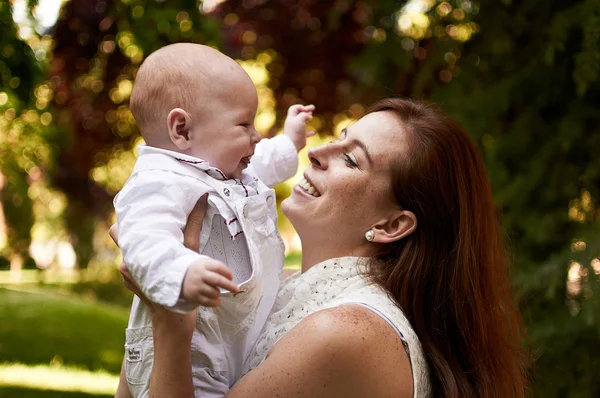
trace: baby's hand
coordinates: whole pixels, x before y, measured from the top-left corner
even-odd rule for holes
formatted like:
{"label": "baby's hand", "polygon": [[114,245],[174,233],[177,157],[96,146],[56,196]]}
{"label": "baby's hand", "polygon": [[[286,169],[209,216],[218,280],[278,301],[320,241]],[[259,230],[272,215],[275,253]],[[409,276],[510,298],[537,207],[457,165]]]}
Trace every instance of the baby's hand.
{"label": "baby's hand", "polygon": [[236,294],[239,289],[232,281],[232,275],[226,265],[219,261],[209,258],[203,257],[191,265],[188,269],[184,277],[181,297],[190,302],[197,303],[200,305],[208,307],[216,307],[220,305],[219,295],[220,296],[219,287],[230,291]]}
{"label": "baby's hand", "polygon": [[310,105],[306,106],[297,104],[291,106],[288,111],[286,120],[284,126],[284,134],[290,138],[299,152],[302,149],[306,146],[306,138],[315,134],[315,131],[306,132],[306,124],[308,120],[312,119],[312,113],[315,109],[315,105]]}

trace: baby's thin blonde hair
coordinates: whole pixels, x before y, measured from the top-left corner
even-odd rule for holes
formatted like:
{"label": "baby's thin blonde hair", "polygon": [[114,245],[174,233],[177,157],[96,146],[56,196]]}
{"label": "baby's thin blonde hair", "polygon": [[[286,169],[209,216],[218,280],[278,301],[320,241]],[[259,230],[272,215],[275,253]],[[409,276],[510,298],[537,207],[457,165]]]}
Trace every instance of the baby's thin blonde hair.
{"label": "baby's thin blonde hair", "polygon": [[205,100],[214,83],[211,77],[211,65],[218,61],[219,57],[229,58],[217,51],[209,47],[197,44],[187,43],[179,43],[166,46],[156,51],[146,58],[137,73],[130,101],[130,108],[142,135],[149,145],[151,141],[167,139],[167,115],[173,108],[180,108],[191,114],[199,100]]}

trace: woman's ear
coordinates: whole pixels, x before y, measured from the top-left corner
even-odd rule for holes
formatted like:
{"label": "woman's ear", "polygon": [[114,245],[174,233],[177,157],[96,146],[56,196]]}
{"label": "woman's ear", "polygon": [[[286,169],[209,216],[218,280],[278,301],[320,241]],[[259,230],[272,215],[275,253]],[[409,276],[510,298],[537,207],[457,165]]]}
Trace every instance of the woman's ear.
{"label": "woman's ear", "polygon": [[191,144],[190,137],[190,129],[191,119],[188,113],[184,110],[180,108],[175,108],[170,111],[167,117],[167,124],[169,136],[171,140],[176,147],[181,150],[184,151],[190,148]]}
{"label": "woman's ear", "polygon": [[390,217],[373,226],[372,230],[374,234],[373,242],[380,243],[390,243],[404,238],[414,232],[417,226],[417,219],[413,212],[406,210],[399,210]]}

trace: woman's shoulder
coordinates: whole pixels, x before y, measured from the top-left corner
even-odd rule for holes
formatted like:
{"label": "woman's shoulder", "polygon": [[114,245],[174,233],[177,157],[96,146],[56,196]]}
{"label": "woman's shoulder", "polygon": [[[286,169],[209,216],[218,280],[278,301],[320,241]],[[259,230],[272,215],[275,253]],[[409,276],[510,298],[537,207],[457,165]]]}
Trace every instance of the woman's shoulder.
{"label": "woman's shoulder", "polygon": [[319,345],[319,348],[337,350],[341,347],[346,355],[361,355],[369,353],[372,359],[382,348],[382,352],[387,350],[392,346],[398,348],[398,354],[394,354],[391,358],[405,363],[410,371],[410,364],[401,340],[395,330],[383,318],[364,306],[356,303],[348,303],[318,311],[305,318],[290,332],[303,337],[304,343],[309,342]]}
{"label": "woman's shoulder", "polygon": [[[295,335],[293,343],[303,348],[310,347],[315,353],[319,353],[316,358],[324,365],[332,367],[344,383],[357,384],[352,386],[352,390],[356,391],[368,385],[368,395],[358,394],[356,396],[383,396],[392,395],[398,397],[412,397],[412,377],[410,361],[402,343],[397,334],[385,320],[365,307],[354,304],[345,304],[316,312],[303,320],[289,334]],[[375,385],[384,389],[374,392]]]}
{"label": "woman's shoulder", "polygon": [[[240,381],[243,385],[247,380],[252,386],[272,384],[276,390],[259,391],[266,396],[271,396],[276,393],[284,396],[301,393],[314,397],[412,397],[412,378],[410,361],[402,343],[397,334],[385,320],[365,307],[354,304],[348,304],[318,311],[306,317],[276,343],[263,363]],[[261,378],[250,383],[250,378]]]}
{"label": "woman's shoulder", "polygon": [[364,284],[356,289],[345,292],[327,304],[325,308],[342,308],[351,305],[363,306],[364,312],[370,312],[372,316],[381,320],[402,344],[407,354],[411,366],[415,396],[428,398],[431,394],[430,387],[429,369],[425,355],[418,337],[404,313],[393,297],[384,289],[364,276]]}

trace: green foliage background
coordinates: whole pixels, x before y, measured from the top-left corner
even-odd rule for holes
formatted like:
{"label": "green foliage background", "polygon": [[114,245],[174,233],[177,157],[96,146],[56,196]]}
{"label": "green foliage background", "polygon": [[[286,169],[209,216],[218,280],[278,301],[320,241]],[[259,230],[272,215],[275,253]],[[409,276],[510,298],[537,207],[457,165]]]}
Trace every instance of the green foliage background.
{"label": "green foliage background", "polygon": [[[373,100],[393,94],[434,100],[465,126],[483,151],[512,254],[514,281],[536,360],[531,395],[542,397],[600,397],[600,304],[599,300],[600,240],[598,201],[600,194],[600,0],[555,0],[423,1],[422,16],[406,20],[406,3],[388,0],[375,1],[224,1],[211,11],[195,0],[117,0],[95,1],[72,0],[65,3],[55,28],[20,39],[8,2],[0,2],[0,90],[8,96],[0,112],[0,170],[6,180],[1,192],[7,227],[6,258],[21,257],[26,265],[35,266],[27,253],[35,223],[72,241],[81,269],[92,263],[108,263],[96,241],[111,221],[111,199],[119,185],[117,170],[137,140],[137,131],[127,108],[127,87],[144,56],[163,45],[183,40],[211,44],[237,59],[262,60],[270,75],[265,87],[272,99],[266,106],[274,111],[275,122],[263,133],[274,134],[290,102],[315,103],[320,116],[315,126],[322,135],[334,134],[336,124],[346,117],[355,117]],[[59,198],[63,206],[55,206],[45,197]],[[103,168],[110,171],[101,178],[93,173]],[[37,2],[28,2],[31,11]]]}

